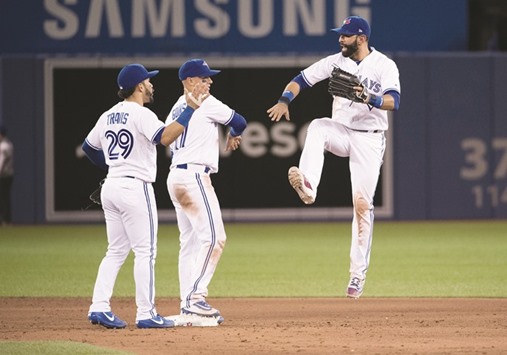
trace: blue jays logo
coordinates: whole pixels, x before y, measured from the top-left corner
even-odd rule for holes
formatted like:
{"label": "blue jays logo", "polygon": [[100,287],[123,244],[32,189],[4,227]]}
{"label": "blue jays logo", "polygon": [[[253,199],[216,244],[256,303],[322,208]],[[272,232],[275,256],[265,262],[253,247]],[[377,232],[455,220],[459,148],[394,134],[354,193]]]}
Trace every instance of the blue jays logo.
{"label": "blue jays logo", "polygon": [[380,83],[373,80],[371,80],[365,77],[359,76],[362,85],[366,88],[367,88],[368,92],[377,94],[381,92],[382,88]]}

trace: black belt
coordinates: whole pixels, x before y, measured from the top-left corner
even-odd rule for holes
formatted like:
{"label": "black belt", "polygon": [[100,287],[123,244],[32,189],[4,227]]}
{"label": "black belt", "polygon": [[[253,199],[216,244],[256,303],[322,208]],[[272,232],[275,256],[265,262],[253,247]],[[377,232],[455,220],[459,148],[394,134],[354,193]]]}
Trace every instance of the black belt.
{"label": "black belt", "polygon": [[143,182],[147,182],[145,181],[144,180],[134,176],[121,176],[124,178],[135,179]]}
{"label": "black belt", "polygon": [[[192,167],[196,167],[203,168],[203,172],[206,173],[208,173],[211,169],[209,167],[202,165],[194,164],[190,164]],[[189,169],[189,164],[186,164],[187,163],[183,164],[176,165],[176,168],[181,169]]]}
{"label": "black belt", "polygon": [[384,131],[382,130],[362,130],[349,128],[352,130],[357,132],[366,133],[380,133]]}

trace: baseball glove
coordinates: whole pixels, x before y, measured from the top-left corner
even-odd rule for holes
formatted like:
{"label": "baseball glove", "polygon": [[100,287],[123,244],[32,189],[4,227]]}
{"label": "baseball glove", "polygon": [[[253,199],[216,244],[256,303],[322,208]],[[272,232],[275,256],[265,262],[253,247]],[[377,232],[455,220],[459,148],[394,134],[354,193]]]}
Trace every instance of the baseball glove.
{"label": "baseball glove", "polygon": [[[328,91],[331,95],[345,98],[355,102],[359,102],[363,103],[367,100],[368,96],[366,91],[364,87],[361,83],[358,77],[352,74],[345,71],[338,67],[335,67],[329,80]],[[360,90],[354,88],[356,87],[360,87]]]}
{"label": "baseball glove", "polygon": [[98,205],[101,205],[101,192],[102,186],[105,180],[106,179],[100,180],[99,187],[91,193],[89,197],[92,202]]}

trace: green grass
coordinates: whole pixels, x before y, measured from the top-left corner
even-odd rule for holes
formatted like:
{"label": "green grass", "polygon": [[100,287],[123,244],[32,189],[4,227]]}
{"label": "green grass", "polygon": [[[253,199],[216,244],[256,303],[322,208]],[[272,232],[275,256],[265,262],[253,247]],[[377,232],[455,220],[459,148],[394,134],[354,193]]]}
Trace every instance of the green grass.
{"label": "green grass", "polygon": [[[507,221],[423,222],[379,222],[375,223],[375,228],[371,260],[365,292],[366,297],[507,297],[507,273]],[[334,223],[250,224],[226,224],[228,240],[221,260],[209,289],[211,297],[343,297],[348,277],[350,238],[350,222]],[[107,247],[104,225],[50,225],[46,226],[14,226],[0,228],[0,296],[74,296],[91,297],[97,269]],[[160,225],[156,278],[157,297],[178,297],[177,265],[178,245],[177,227],[173,225]],[[115,289],[115,296],[134,296],[134,285],[132,275],[133,258],[132,253],[120,272]]]}
{"label": "green grass", "polygon": [[44,341],[24,342],[0,341],[0,353],[4,355],[26,354],[39,355],[66,355],[70,354],[77,355],[127,355],[133,353],[111,350],[86,344],[66,341]]}

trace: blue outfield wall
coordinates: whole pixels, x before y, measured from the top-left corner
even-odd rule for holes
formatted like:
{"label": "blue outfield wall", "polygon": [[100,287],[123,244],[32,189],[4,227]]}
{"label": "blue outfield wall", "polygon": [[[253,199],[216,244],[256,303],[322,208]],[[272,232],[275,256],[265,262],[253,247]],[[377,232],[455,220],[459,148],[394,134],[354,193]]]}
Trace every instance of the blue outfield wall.
{"label": "blue outfield wall", "polygon": [[445,54],[439,55],[396,55],[402,78],[402,105],[394,121],[395,189],[396,219],[507,218],[507,123],[504,110],[506,93],[505,87],[507,56],[499,54]]}
{"label": "blue outfield wall", "polygon": [[[500,54],[418,54],[396,53],[392,55],[400,69],[402,91],[401,109],[394,114],[392,122],[392,213],[379,218],[398,220],[507,218],[507,122],[504,109],[506,100],[507,56]],[[44,77],[47,64],[45,58],[1,58],[0,65],[2,83],[0,117],[9,130],[16,149],[14,193],[14,223],[47,223],[47,180],[48,161],[54,159],[58,152],[48,150],[47,133],[47,100],[48,80]],[[283,207],[285,199],[288,207],[295,208],[286,216],[288,220],[305,220],[305,214],[296,211],[319,213],[318,206],[313,210],[301,204],[286,182],[286,167],[298,162],[300,149],[274,157],[266,155],[255,160],[245,152],[223,159],[223,169],[220,173],[227,188],[218,179],[216,188],[230,212],[228,221],[241,220],[234,201],[241,200],[241,189],[255,189],[255,184],[276,186],[267,192],[282,201],[278,207]],[[288,68],[280,68],[281,75],[271,78],[270,88],[253,86],[251,96],[258,104],[251,103],[237,111],[245,115],[253,127],[266,126],[266,148],[277,144],[272,125],[263,113],[289,79],[304,66],[292,63]],[[325,115],[330,108],[328,98],[324,95],[319,109],[307,104],[315,99],[309,92],[307,97],[302,95],[293,104],[293,121],[299,121],[295,127],[285,126],[297,136],[307,120]],[[227,75],[228,70],[245,77],[250,69],[253,75],[259,75],[259,68],[239,70],[232,65],[229,69],[222,67],[224,84],[216,81],[218,96],[232,107],[242,102],[237,93],[243,82],[234,75]],[[88,91],[83,95],[78,89],[81,82],[77,79],[74,87],[58,88],[59,92],[68,91],[69,97],[77,96],[86,105],[97,105],[94,96],[115,96],[116,90],[112,79],[118,68],[114,68],[103,72],[112,78],[111,88],[101,88],[98,92]],[[81,192],[85,197],[98,180],[92,166],[80,161],[75,164],[84,164],[89,186],[62,175],[58,183],[68,185],[70,193],[74,189]],[[333,204],[332,193],[349,188],[346,174],[338,176],[340,183],[335,183],[337,177],[329,170],[330,183],[319,190],[326,208]],[[75,116],[63,118],[79,125],[84,120],[90,120],[83,126],[90,127],[105,107],[101,101],[92,117],[79,117],[79,108]],[[253,183],[244,181],[240,171],[253,166],[258,174]],[[85,132],[65,133],[72,147],[83,140]],[[350,219],[351,213],[343,214],[322,214],[319,219]],[[57,176],[67,165],[58,157],[53,172]],[[328,160],[326,169],[343,169],[343,163]],[[163,96],[169,89],[160,83],[157,100],[166,100]],[[73,213],[65,221],[78,221]],[[247,212],[255,215],[257,209],[253,208]],[[155,61],[165,61],[165,58],[151,58]],[[325,85],[314,90],[326,91]],[[307,112],[299,119],[301,111]],[[259,192],[260,206],[263,198]],[[98,62],[107,62],[106,57]],[[278,148],[289,147],[278,144]],[[336,195],[338,200],[345,197]]]}

